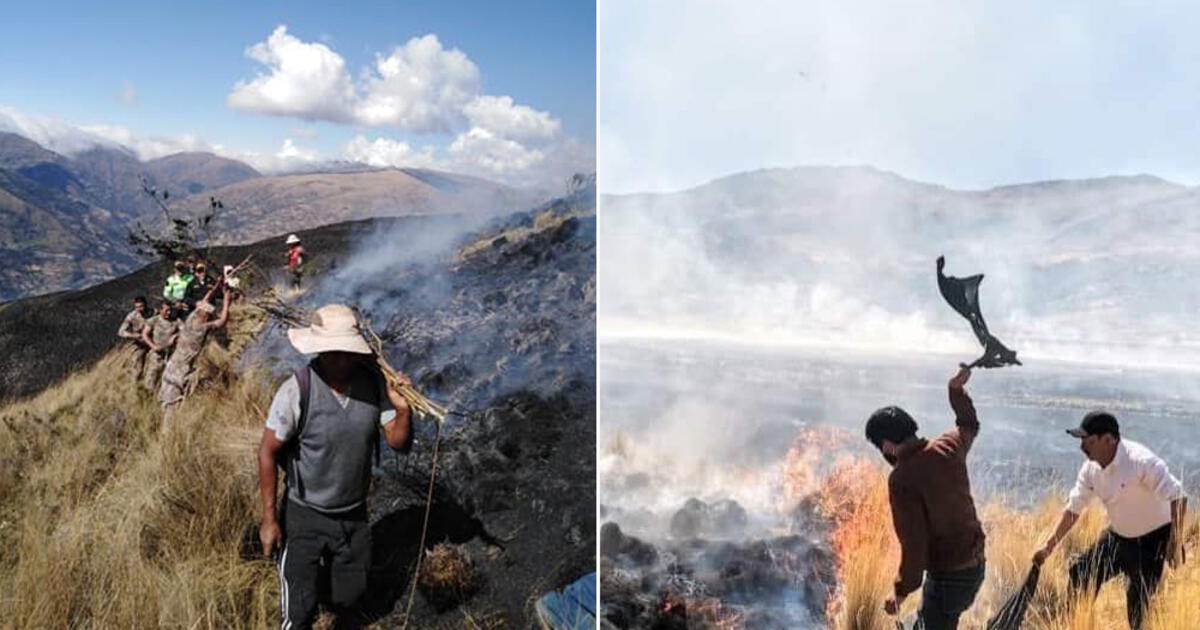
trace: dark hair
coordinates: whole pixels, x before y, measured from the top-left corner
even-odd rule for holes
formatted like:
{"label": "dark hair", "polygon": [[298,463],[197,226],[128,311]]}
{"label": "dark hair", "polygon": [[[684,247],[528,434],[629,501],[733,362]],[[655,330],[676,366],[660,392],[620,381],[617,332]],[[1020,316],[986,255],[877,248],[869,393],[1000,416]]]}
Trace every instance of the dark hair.
{"label": "dark hair", "polygon": [[916,435],[918,426],[911,416],[901,408],[894,406],[889,406],[877,410],[871,415],[866,424],[865,433],[867,439],[878,448],[882,448],[883,440],[889,440],[894,443],[899,444]]}
{"label": "dark hair", "polygon": [[148,303],[146,299],[143,295],[139,295],[134,298],[134,303],[140,303],[144,305]]}
{"label": "dark hair", "polygon": [[1088,434],[1095,435],[1112,434],[1115,438],[1120,439],[1120,434],[1119,425],[1114,415],[1108,412],[1099,410],[1090,412],[1082,419],[1081,426],[1086,430]]}

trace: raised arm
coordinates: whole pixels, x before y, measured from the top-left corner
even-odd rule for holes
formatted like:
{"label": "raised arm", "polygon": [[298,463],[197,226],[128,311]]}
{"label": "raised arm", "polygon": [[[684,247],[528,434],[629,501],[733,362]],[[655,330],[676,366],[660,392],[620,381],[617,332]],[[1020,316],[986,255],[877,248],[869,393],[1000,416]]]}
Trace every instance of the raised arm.
{"label": "raised arm", "polygon": [[965,385],[969,381],[971,372],[969,367],[962,367],[950,380],[948,384],[948,396],[951,407],[955,414],[957,429],[962,440],[963,451],[964,457],[971,447],[975,438],[978,434],[980,426],[973,403],[965,389]]}
{"label": "raised arm", "polygon": [[[396,413],[395,417],[383,427],[386,441],[391,448],[398,451],[407,452],[411,447],[412,440],[411,421],[411,408],[405,398],[396,390],[389,386],[387,390],[388,397]],[[409,378],[401,373],[401,377],[406,383]]]}
{"label": "raised arm", "polygon": [[[219,328],[227,323],[228,320],[229,310],[231,300],[227,298],[222,300],[222,308],[219,317],[215,320],[207,324],[207,327],[212,329]],[[209,296],[216,290],[216,284],[213,289],[209,291]]]}
{"label": "raised arm", "polygon": [[221,286],[224,282],[224,277],[222,276],[216,280],[203,297],[203,301],[211,303],[211,299],[216,292]]}

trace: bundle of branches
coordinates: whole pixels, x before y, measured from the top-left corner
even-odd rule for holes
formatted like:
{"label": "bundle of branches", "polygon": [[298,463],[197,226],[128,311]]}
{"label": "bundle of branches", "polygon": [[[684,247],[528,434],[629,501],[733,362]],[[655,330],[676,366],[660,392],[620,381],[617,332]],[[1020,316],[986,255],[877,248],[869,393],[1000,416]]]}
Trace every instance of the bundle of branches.
{"label": "bundle of branches", "polygon": [[366,321],[360,317],[360,329],[366,333],[368,344],[373,351],[375,359],[380,370],[390,386],[401,394],[412,408],[421,413],[434,418],[440,423],[444,421],[448,411],[445,407],[429,399],[420,392],[387,362],[382,351],[382,341]]}
{"label": "bundle of branches", "polygon": [[266,312],[271,319],[291,327],[304,327],[309,325],[308,313],[303,309],[285,301],[272,289],[268,287],[263,292],[260,297],[255,298],[250,304]]}
{"label": "bundle of branches", "polygon": [[[385,360],[383,350],[383,341],[359,313],[359,329],[365,334],[366,340],[372,351],[376,364],[389,386],[399,392],[414,411],[433,418],[442,423],[449,412],[446,407],[430,399],[422,393]],[[290,327],[303,327],[309,325],[309,314],[301,307],[284,301],[274,290],[268,288],[261,296],[250,303],[263,310],[273,319],[283,323]]]}

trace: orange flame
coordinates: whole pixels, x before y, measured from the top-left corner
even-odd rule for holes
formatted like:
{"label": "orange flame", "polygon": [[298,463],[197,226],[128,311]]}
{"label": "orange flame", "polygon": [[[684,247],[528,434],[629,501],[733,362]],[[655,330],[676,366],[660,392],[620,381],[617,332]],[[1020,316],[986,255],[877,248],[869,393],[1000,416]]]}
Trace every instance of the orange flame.
{"label": "orange flame", "polygon": [[845,458],[825,477],[818,495],[818,507],[821,513],[831,524],[830,542],[834,552],[838,589],[827,605],[827,618],[834,619],[841,608],[844,599],[842,590],[849,580],[848,571],[851,562],[866,555],[884,559],[883,566],[892,566],[898,563],[898,548],[893,535],[887,485],[887,471],[880,465],[861,458]]}

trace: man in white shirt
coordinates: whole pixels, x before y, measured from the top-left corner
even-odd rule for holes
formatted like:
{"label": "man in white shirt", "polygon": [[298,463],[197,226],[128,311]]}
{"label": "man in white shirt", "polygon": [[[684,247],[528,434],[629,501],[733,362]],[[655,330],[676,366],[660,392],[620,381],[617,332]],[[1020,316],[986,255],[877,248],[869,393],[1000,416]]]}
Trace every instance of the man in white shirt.
{"label": "man in white shirt", "polygon": [[1183,562],[1181,534],[1188,501],[1182,485],[1168,470],[1165,462],[1143,445],[1121,437],[1117,420],[1108,412],[1094,411],[1086,414],[1079,427],[1067,432],[1081,440],[1081,448],[1088,460],[1083,464],[1056,530],[1034,557],[1034,562],[1041,565],[1073,526],[1085,507],[1096,497],[1104,504],[1111,525],[1093,546],[1071,564],[1069,576],[1072,589],[1078,590],[1090,585],[1096,592],[1103,583],[1120,573],[1126,577],[1127,614],[1130,627],[1136,630],[1141,627],[1151,598],[1159,585],[1166,560],[1174,567]]}

